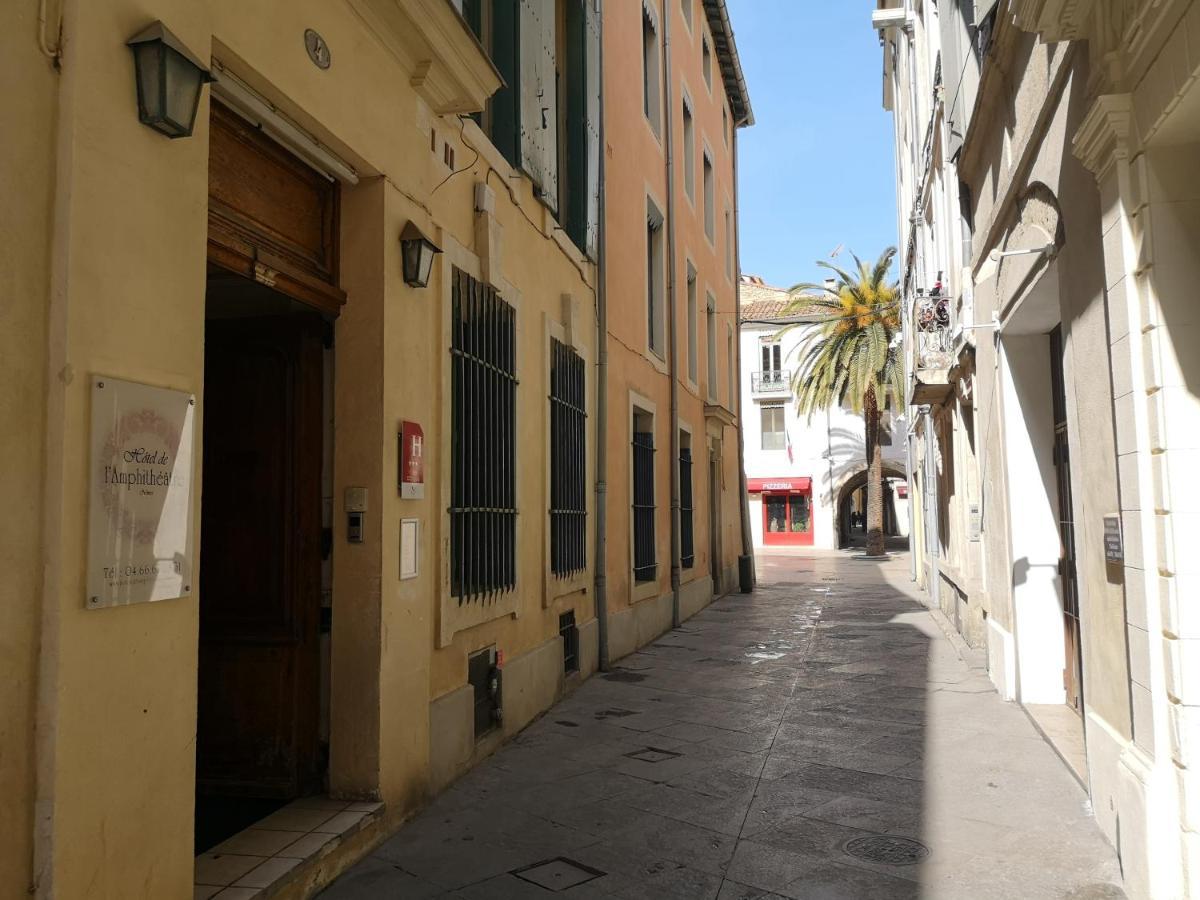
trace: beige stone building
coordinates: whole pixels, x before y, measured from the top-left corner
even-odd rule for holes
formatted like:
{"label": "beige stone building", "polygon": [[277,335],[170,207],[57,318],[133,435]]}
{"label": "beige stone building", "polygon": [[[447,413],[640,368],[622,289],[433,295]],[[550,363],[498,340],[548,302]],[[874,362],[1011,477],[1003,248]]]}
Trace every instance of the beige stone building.
{"label": "beige stone building", "polygon": [[[0,531],[0,897],[183,898],[269,889],[273,896],[308,896],[598,667],[601,651],[622,656],[732,585],[740,544],[736,398],[731,341],[736,273],[732,148],[750,114],[724,2],[668,3],[666,9],[578,0],[349,0],[339,3],[30,0],[11,10],[0,43],[1,117],[0,186],[8,208],[0,236],[0,413],[0,494],[8,510]],[[718,348],[690,388],[675,417],[665,384],[675,351],[644,354],[646,198],[680,206],[677,280],[655,288],[687,322],[686,272],[730,321],[691,335]],[[630,429],[635,391],[657,416],[655,434],[688,427],[696,449],[694,495],[669,491],[678,463],[658,456],[655,578],[633,578]],[[666,159],[642,109],[643,65],[682,116],[676,77],[686,71],[695,156],[666,188]],[[672,580],[679,542],[679,496],[696,505],[694,569]],[[673,57],[645,37],[645,15],[676,29]],[[658,162],[603,183],[604,174],[658,146]],[[632,284],[603,277],[606,236]],[[650,370],[602,358],[623,339]],[[618,297],[605,334],[605,295]]]}
{"label": "beige stone building", "polygon": [[1195,77],[1200,65],[1192,38],[1200,29],[1200,4],[1190,2],[1007,0],[970,4],[884,1],[872,16],[884,49],[884,98],[896,116],[899,210],[908,320],[915,577],[983,659],[1000,694],[1024,705],[1088,790],[1097,820],[1120,854],[1130,896],[1164,898],[1200,896],[1200,821],[1196,814],[1197,629],[1189,613],[1197,594],[1197,564],[1188,550],[1200,533],[1200,500],[1192,486],[1200,423],[1194,282],[1199,222],[1193,169],[1200,139]]}

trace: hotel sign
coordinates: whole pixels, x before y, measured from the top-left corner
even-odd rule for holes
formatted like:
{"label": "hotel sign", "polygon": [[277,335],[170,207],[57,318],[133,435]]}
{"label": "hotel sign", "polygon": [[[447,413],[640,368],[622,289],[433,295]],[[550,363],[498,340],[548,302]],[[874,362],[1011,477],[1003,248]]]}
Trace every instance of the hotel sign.
{"label": "hotel sign", "polygon": [[88,475],[89,503],[89,532],[86,606],[91,609],[191,596],[192,556],[194,397],[187,393],[101,376],[92,376],[91,453]]}

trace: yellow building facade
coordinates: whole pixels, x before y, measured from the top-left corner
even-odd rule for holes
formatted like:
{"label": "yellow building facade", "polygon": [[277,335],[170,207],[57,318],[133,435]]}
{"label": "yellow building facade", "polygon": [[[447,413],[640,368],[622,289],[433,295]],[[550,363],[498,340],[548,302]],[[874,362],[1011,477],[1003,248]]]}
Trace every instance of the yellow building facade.
{"label": "yellow building facade", "polygon": [[[558,173],[559,159],[530,144],[507,156],[493,145],[495,97],[519,88],[485,53],[477,27],[447,0],[350,0],[344,3],[79,3],[20,4],[4,36],[5,127],[0,173],[11,214],[3,226],[4,321],[0,333],[3,494],[20,528],[4,523],[0,650],[0,784],[9,794],[0,811],[0,896],[190,898],[206,852],[240,825],[213,808],[269,811],[305,794],[326,798],[343,816],[321,848],[290,868],[286,891],[307,894],[596,667],[597,627],[593,600],[596,164]],[[190,487],[184,597],[109,606],[89,595],[95,394],[104,379],[174,391],[193,400]],[[202,93],[192,135],[174,141],[140,123],[133,53],[125,42],[158,19],[216,79]],[[518,79],[560,78],[564,96],[597,98],[595,25],[582,4],[547,3],[523,13],[520,29],[543,27],[538,11],[588,42],[584,60],[517,71]],[[412,225],[439,249],[425,288],[407,284],[400,239]],[[596,104],[538,120],[542,145],[568,124],[596,133]],[[404,481],[417,434],[424,480]],[[574,442],[564,455],[552,434]]]}
{"label": "yellow building facade", "polygon": [[748,554],[739,482],[742,467],[738,436],[736,157],[737,129],[752,123],[752,115],[725,4],[685,0],[648,0],[608,5],[604,22],[604,80],[606,121],[604,197],[607,388],[606,462],[608,543],[606,557],[607,655],[614,660],[636,649],[738,584],[738,557]]}

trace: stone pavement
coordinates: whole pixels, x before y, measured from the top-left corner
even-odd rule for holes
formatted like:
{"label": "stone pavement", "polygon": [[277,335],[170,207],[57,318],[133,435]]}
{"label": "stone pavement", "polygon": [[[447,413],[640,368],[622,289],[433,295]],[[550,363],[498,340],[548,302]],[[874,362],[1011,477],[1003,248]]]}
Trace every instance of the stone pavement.
{"label": "stone pavement", "polygon": [[1123,898],[1116,858],[1091,816],[1087,796],[1019,708],[1000,700],[983,674],[966,666],[914,596],[904,556],[882,564],[846,554],[810,552],[760,558],[760,588],[752,595],[731,595],[580,688],[458,783],[321,895],[324,900],[372,898],[661,898],[741,900],[777,898],[1073,898]]}

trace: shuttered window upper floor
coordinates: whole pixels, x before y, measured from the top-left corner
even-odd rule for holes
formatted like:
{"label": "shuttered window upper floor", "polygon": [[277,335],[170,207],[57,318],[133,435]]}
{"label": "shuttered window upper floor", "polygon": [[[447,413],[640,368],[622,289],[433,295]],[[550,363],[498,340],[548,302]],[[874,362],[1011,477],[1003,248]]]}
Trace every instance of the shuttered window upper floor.
{"label": "shuttered window upper floor", "polygon": [[540,201],[553,211],[566,233],[581,251],[594,258],[598,239],[599,144],[600,116],[599,14],[597,0],[457,0],[463,16],[506,83],[491,98],[476,120],[503,156],[532,180]]}

